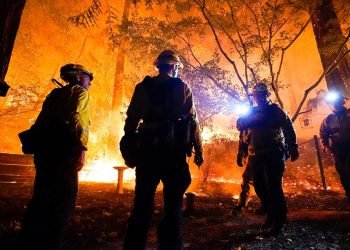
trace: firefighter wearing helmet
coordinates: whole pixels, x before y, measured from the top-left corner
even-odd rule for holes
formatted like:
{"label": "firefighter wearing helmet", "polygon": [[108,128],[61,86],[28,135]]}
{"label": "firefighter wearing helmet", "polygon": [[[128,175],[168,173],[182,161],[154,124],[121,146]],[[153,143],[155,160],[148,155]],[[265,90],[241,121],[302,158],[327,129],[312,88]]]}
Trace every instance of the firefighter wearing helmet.
{"label": "firefighter wearing helmet", "polygon": [[323,146],[323,150],[328,154],[332,154],[335,160],[335,166],[338,173],[340,177],[341,183],[345,191],[345,194],[350,203],[350,153],[349,149],[350,145],[350,109],[346,108],[345,105],[347,98],[339,92],[331,91],[325,96],[326,101],[329,105],[333,113],[327,116],[322,123],[320,129],[320,134],[321,142]]}
{"label": "firefighter wearing helmet", "polygon": [[266,210],[267,214],[266,220],[264,226],[268,233],[274,235],[280,234],[286,221],[287,208],[282,187],[282,179],[285,167],[285,161],[287,157],[291,156],[291,161],[295,161],[299,156],[297,147],[295,130],[289,117],[277,104],[272,103],[269,99],[270,93],[266,84],[261,82],[254,86],[252,94],[255,105],[248,115],[240,117],[237,121],[237,127],[239,131],[247,131],[246,142],[248,145],[248,161],[252,164],[253,174],[253,181],[255,190]]}
{"label": "firefighter wearing helmet", "polygon": [[[202,144],[199,132],[199,126],[191,90],[188,85],[178,78],[178,71],[182,66],[179,55],[171,50],[163,50],[156,59],[154,63],[159,72],[157,76],[152,77],[146,76],[144,80],[136,86],[128,109],[124,128],[125,134],[121,141],[120,148],[126,163],[129,167],[136,167],[136,180],[134,206],[128,222],[128,228],[124,244],[124,249],[145,249],[148,231],[153,213],[154,197],[156,189],[161,180],[163,185],[165,215],[158,226],[158,237],[159,249],[182,249],[181,230],[182,203],[184,194],[191,181],[189,167],[186,160],[186,156],[190,156],[193,148],[195,153],[194,158],[195,164],[199,166],[203,163],[202,150]],[[138,152],[132,151],[128,144],[139,148]]]}
{"label": "firefighter wearing helmet", "polygon": [[34,161],[36,170],[35,185],[32,198],[25,213],[21,234],[21,245],[26,249],[62,249],[63,237],[68,224],[70,216],[75,208],[78,186],[78,173],[84,165],[89,133],[89,97],[88,90],[94,75],[79,64],[67,64],[61,68],[60,77],[69,84],[52,90],[45,100],[40,113],[33,126],[28,130],[31,135],[31,141],[23,141],[27,153],[34,154]]}

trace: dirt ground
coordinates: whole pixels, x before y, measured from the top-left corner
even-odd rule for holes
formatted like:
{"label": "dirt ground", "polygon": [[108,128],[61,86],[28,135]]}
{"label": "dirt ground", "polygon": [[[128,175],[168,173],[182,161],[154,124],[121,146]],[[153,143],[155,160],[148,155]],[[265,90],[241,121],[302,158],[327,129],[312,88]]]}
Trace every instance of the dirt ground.
{"label": "dirt ground", "polygon": [[[183,226],[183,237],[185,249],[350,249],[350,204],[344,197],[342,193],[318,190],[310,191],[304,191],[286,193],[289,210],[288,223],[283,234],[277,237],[265,236],[260,229],[265,217],[256,215],[254,211],[259,205],[255,195],[251,199],[248,210],[239,214],[231,214],[232,208],[236,201],[231,195],[198,193],[195,199],[195,211],[191,214],[184,217]],[[70,227],[64,249],[121,249],[122,242],[126,231],[126,223],[132,207],[133,191],[128,189],[121,195],[116,195],[116,184],[103,184],[81,183],[76,211]],[[32,190],[32,183],[25,184],[7,184],[1,186],[0,201],[0,249],[15,249],[22,216]],[[160,191],[156,197],[155,213],[151,230],[149,236],[148,249],[156,249],[156,226],[162,216],[162,197]]]}

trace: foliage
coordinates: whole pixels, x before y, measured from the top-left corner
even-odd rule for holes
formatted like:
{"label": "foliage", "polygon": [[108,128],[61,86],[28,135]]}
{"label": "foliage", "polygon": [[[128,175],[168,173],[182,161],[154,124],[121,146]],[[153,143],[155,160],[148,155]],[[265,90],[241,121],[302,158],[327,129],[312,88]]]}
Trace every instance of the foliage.
{"label": "foliage", "polygon": [[201,182],[206,183],[208,182],[211,176],[215,176],[215,172],[219,170],[219,169],[223,170],[222,167],[227,169],[233,165],[231,161],[229,165],[227,161],[233,160],[235,153],[237,150],[237,144],[231,140],[225,138],[221,138],[217,136],[212,139],[210,143],[206,144],[204,148],[205,161],[201,167]]}
{"label": "foliage", "polygon": [[34,111],[37,109],[36,104],[38,100],[39,96],[39,88],[36,86],[32,86],[20,85],[19,87],[15,89],[11,88],[3,106],[0,111],[0,117],[4,116],[5,117],[15,115],[20,115],[18,114]]}
{"label": "foliage", "polygon": [[101,8],[101,4],[100,0],[92,0],[91,6],[86,10],[78,15],[69,17],[68,20],[68,21],[73,23],[77,26],[82,26],[85,28],[86,28],[98,25],[97,24],[97,20],[99,15],[102,14]]}
{"label": "foliage", "polygon": [[[156,57],[160,50],[170,48],[179,52],[186,67],[182,73],[183,80],[191,84],[197,99],[200,118],[210,125],[210,119],[214,115],[221,112],[229,112],[231,104],[237,102],[252,102],[248,99],[251,87],[260,81],[266,82],[274,94],[275,99],[283,109],[284,103],[280,95],[281,90],[290,87],[288,84],[281,82],[280,77],[285,62],[285,55],[288,50],[296,42],[314,17],[316,9],[323,0],[302,1],[302,0],[133,0],[134,5],[131,15],[126,19],[124,18],[119,22],[115,10],[108,0],[107,0],[107,11],[106,32],[111,43],[112,49],[118,48],[121,40],[127,44],[126,55],[136,72],[131,72],[130,78],[142,80],[139,69],[151,71],[151,60]],[[295,121],[310,91],[315,88],[321,81],[341,61],[343,55],[335,55],[334,63],[324,72],[317,81],[305,90],[304,98],[301,101],[292,119]],[[350,24],[346,14],[350,8],[346,0],[339,0],[338,8],[343,25]],[[337,39],[338,41],[329,41],[335,44],[336,50],[345,45],[349,38]],[[339,40],[343,40],[345,43],[339,44]]]}
{"label": "foliage", "polygon": [[118,17],[117,19],[116,9],[107,2],[107,9],[105,13],[107,16],[106,23],[105,21],[106,27],[105,31],[109,39],[111,45],[111,49],[113,50],[119,46],[119,41],[117,37],[116,31],[112,27],[117,25]]}
{"label": "foliage", "polygon": [[[274,94],[278,103],[283,107],[283,102],[280,96],[280,90],[289,87],[279,80],[283,66],[286,52],[299,37],[309,23],[312,6],[298,1],[277,0],[261,1],[242,0],[238,1],[224,0],[215,1],[211,0],[195,0],[189,1],[179,0],[159,1],[136,1],[134,10],[128,20],[123,22],[116,27],[117,41],[128,41],[127,55],[135,69],[150,65],[150,58],[155,58],[161,49],[170,48],[180,53],[186,67],[181,76],[186,82],[191,83],[195,94],[200,117],[210,123],[210,117],[218,113],[230,111],[230,106],[236,102],[250,102],[249,97],[250,88],[258,81],[267,82]],[[143,3],[146,7],[154,12],[147,13],[142,8]],[[149,13],[162,13],[153,15]]]}

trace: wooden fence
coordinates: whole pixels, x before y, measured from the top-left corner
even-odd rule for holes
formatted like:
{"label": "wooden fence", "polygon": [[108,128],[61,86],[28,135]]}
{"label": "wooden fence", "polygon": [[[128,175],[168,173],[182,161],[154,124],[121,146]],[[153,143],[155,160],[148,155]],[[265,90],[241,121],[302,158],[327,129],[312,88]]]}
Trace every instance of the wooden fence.
{"label": "wooden fence", "polygon": [[10,154],[0,153],[0,184],[5,183],[12,184],[19,183],[32,182],[34,178],[35,172],[33,161],[33,157],[34,156],[30,155]]}

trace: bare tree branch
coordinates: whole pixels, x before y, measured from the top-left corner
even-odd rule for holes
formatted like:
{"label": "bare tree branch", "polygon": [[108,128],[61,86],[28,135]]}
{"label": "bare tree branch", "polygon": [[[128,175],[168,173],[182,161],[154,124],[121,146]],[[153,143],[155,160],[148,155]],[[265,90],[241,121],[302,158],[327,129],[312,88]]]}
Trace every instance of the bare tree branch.
{"label": "bare tree branch", "polygon": [[[184,37],[180,35],[177,31],[171,24],[167,16],[166,15],[166,19],[169,25],[175,34],[185,43],[189,50],[191,54],[191,55],[198,64],[200,68],[194,65],[188,60],[184,57],[181,58],[188,64],[188,65],[205,76],[211,81],[213,82],[215,86],[216,86],[238,102],[242,102],[242,101],[237,94],[237,93],[229,88],[226,88],[215,79],[214,77],[203,70],[203,65],[199,60],[197,56],[195,55],[191,45]],[[181,53],[174,48],[172,48],[176,51],[181,55]]]}
{"label": "bare tree branch", "polygon": [[305,91],[302,100],[299,104],[292,118],[293,123],[297,118],[299,114],[301,109],[305,102],[308,95],[313,89],[317,87],[324,77],[337,67],[337,65],[345,58],[346,54],[347,56],[350,52],[349,48],[346,52],[342,52],[350,38],[350,32],[349,32],[339,49],[336,57],[333,61],[333,63],[325,70],[323,72],[316,82],[308,88]]}
{"label": "bare tree branch", "polygon": [[284,57],[285,53],[297,39],[304,31],[310,22],[311,20],[311,15],[310,17],[307,21],[288,45],[281,49],[281,56],[277,72],[276,73],[276,78],[275,80],[277,85],[278,83],[280,74],[282,70],[282,66],[284,61]]}
{"label": "bare tree branch", "polygon": [[[203,1],[203,4],[199,3],[198,0],[193,0],[200,8],[202,12],[203,15],[207,21],[210,28],[214,36],[220,51],[228,61],[229,62],[230,62],[233,67],[236,74],[242,86],[244,86],[244,82],[239,72],[236,64],[227,54],[224,50],[219,39],[216,31],[211,21],[206,13],[205,1]],[[248,98],[248,93],[246,93],[246,94]]]}

